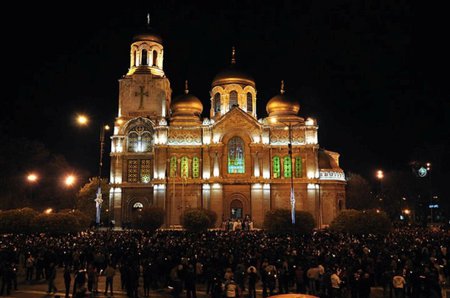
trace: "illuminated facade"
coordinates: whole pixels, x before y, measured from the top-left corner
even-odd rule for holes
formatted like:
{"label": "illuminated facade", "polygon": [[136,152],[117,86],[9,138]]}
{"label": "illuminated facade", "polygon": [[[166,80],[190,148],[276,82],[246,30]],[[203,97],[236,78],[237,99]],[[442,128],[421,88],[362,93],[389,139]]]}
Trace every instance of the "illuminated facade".
{"label": "illuminated facade", "polygon": [[[200,100],[189,92],[187,82],[184,94],[173,99],[169,81],[163,70],[164,47],[161,38],[154,32],[135,35],[130,52],[130,67],[128,73],[119,80],[119,106],[112,139],[110,181],[111,185],[109,209],[116,226],[135,220],[142,208],[148,206],[160,206],[166,211],[166,227],[179,225],[182,212],[188,208],[205,208],[215,211],[218,216],[218,227],[225,219],[251,216],[255,227],[261,227],[266,211],[276,208],[290,208],[291,180],[294,186],[297,210],[305,210],[313,214],[318,225],[327,225],[345,205],[345,178],[343,170],[339,166],[339,154],[320,149],[318,142],[318,127],[315,119],[298,117],[300,105],[284,93],[283,86],[279,94],[270,99],[266,107],[268,117],[258,119],[256,114],[257,98],[256,84],[252,78],[237,69],[234,48],[230,67],[220,73],[212,80],[210,117],[202,119],[203,106]],[[292,144],[292,159],[289,153],[288,144]]]}

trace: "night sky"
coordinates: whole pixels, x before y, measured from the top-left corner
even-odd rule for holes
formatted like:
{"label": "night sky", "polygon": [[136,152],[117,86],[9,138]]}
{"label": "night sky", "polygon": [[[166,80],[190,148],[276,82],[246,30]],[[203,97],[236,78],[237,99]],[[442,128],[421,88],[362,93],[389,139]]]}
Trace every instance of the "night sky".
{"label": "night sky", "polygon": [[[395,170],[408,170],[410,160],[432,161],[436,179],[444,179],[449,173],[450,114],[448,72],[449,66],[448,25],[445,9],[437,7],[428,8],[412,6],[409,1],[352,1],[222,1],[220,6],[199,2],[171,1],[150,1],[100,9],[76,2],[51,10],[40,5],[20,7],[18,2],[10,11],[15,20],[3,25],[3,59],[5,76],[1,129],[5,136],[24,137],[42,142],[53,152],[64,155],[71,164],[96,175],[98,155],[98,132],[102,122],[112,124],[118,108],[118,79],[128,71],[129,51],[133,35],[145,27],[147,11],[151,13],[151,26],[161,34],[164,41],[164,70],[171,83],[174,96],[183,93],[184,80],[188,79],[191,92],[204,102],[203,117],[209,117],[209,91],[213,77],[230,63],[231,47],[236,46],[237,65],[256,79],[258,118],[266,117],[265,104],[280,90],[280,80],[285,79],[287,94],[297,99],[301,106],[300,116],[318,118],[320,147],[341,153],[341,167],[347,172],[355,172],[371,179],[376,169]],[[75,114],[82,112],[89,114],[94,122],[90,128],[79,128],[74,123]]]}

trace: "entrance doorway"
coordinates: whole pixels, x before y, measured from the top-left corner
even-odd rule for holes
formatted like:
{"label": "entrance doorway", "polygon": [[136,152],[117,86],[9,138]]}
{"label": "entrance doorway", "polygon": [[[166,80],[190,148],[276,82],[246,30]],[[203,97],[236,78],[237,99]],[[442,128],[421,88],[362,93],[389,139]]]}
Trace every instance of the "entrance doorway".
{"label": "entrance doorway", "polygon": [[241,200],[235,199],[231,201],[230,208],[230,218],[233,219],[242,219],[243,217],[243,205]]}

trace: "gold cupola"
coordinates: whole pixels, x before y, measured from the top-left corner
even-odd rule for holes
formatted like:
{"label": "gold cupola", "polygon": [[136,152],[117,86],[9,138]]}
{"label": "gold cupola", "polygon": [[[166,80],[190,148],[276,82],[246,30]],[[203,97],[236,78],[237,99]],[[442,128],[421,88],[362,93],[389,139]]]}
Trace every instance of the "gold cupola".
{"label": "gold cupola", "polygon": [[228,112],[234,107],[238,107],[256,119],[256,94],[255,81],[251,76],[236,67],[236,54],[235,47],[232,47],[231,65],[217,74],[212,81],[212,87],[210,92],[211,98],[211,107],[210,114],[211,118],[216,120]]}
{"label": "gold cupola", "polygon": [[298,102],[291,98],[286,96],[284,88],[284,82],[282,79],[281,83],[281,87],[280,94],[276,95],[270,99],[266,106],[266,110],[269,116],[269,117],[278,116],[296,116],[300,110],[300,106]]}
{"label": "gold cupola", "polygon": [[203,110],[203,105],[199,98],[194,95],[189,93],[188,85],[188,81],[186,79],[185,84],[185,94],[179,96],[173,99],[171,107],[172,115],[172,123],[181,125],[188,122],[190,123],[194,122],[196,123],[200,121],[200,116]]}

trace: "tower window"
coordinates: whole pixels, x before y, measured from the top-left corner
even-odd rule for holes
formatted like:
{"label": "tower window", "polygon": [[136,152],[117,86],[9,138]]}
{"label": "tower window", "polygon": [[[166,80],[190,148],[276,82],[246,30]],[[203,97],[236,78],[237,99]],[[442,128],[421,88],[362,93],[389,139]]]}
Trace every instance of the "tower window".
{"label": "tower window", "polygon": [[249,91],[247,94],[247,112],[252,112],[253,110],[252,94]]}
{"label": "tower window", "polygon": [[156,50],[154,50],[153,53],[153,66],[156,66],[157,64],[157,57],[158,55]]}
{"label": "tower window", "polygon": [[148,65],[147,60],[147,50],[143,49],[141,53],[142,53],[141,58],[141,65]]}
{"label": "tower window", "polygon": [[214,96],[214,112],[216,113],[220,112],[221,101],[221,97],[220,93],[216,93]]}
{"label": "tower window", "polygon": [[240,173],[245,173],[245,169],[244,148],[244,144],[243,140],[239,137],[233,137],[228,143],[228,173],[233,174],[237,173],[242,174]]}
{"label": "tower window", "polygon": [[135,132],[131,132],[128,136],[128,152],[138,152],[138,134]]}
{"label": "tower window", "polygon": [[133,51],[133,66],[136,66],[137,62],[137,55],[136,51]]}
{"label": "tower window", "polygon": [[238,98],[237,100],[238,95],[236,91],[231,91],[230,94],[229,106],[230,110],[235,104],[237,107],[238,103]]}

